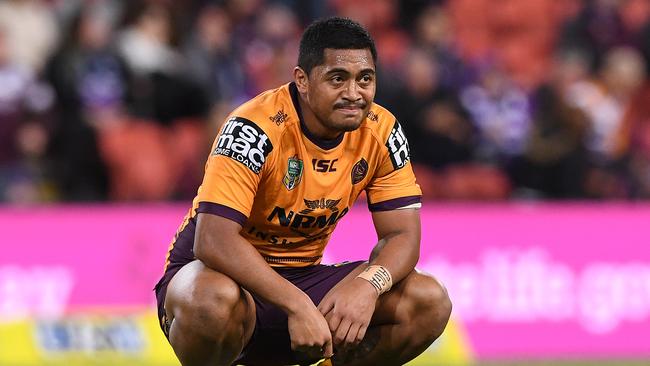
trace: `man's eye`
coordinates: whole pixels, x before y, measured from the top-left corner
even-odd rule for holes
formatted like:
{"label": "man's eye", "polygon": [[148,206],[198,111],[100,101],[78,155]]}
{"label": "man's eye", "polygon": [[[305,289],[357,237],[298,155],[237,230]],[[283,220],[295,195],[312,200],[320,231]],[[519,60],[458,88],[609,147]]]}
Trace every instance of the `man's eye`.
{"label": "man's eye", "polygon": [[362,82],[367,83],[371,82],[372,78],[370,75],[364,75],[361,80]]}

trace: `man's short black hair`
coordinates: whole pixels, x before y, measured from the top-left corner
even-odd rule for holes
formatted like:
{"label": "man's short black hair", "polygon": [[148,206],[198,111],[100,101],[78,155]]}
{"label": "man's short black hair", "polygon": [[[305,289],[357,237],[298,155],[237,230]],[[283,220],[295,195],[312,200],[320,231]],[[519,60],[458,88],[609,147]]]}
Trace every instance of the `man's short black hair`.
{"label": "man's short black hair", "polygon": [[324,19],[318,20],[309,25],[305,30],[302,36],[300,43],[298,61],[298,66],[309,74],[314,67],[323,64],[324,60],[324,51],[326,48],[337,49],[369,49],[372,55],[375,65],[377,60],[377,55],[374,41],[366,29],[362,27],[359,23],[347,18],[337,17],[332,17]]}

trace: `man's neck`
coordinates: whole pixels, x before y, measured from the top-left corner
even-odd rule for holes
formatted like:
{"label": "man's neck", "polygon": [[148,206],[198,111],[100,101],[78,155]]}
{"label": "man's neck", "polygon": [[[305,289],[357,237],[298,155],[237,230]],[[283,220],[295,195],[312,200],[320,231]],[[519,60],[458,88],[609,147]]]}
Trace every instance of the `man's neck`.
{"label": "man's neck", "polygon": [[338,131],[332,131],[323,126],[313,112],[309,104],[299,92],[298,95],[298,100],[301,109],[304,126],[312,136],[325,141],[329,141],[338,139],[344,132]]}

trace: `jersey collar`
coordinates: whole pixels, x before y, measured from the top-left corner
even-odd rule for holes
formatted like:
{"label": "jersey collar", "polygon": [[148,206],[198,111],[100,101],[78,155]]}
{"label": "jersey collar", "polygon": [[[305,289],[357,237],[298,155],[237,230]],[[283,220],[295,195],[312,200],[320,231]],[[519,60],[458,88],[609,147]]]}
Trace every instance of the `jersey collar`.
{"label": "jersey collar", "polygon": [[301,128],[303,135],[307,137],[310,141],[320,148],[325,150],[329,150],[334,148],[338,146],[342,141],[344,137],[344,133],[340,134],[337,138],[329,140],[320,138],[316,136],[309,130],[304,122],[302,111],[299,102],[299,97],[297,88],[294,82],[289,83],[289,90],[291,98],[299,119]]}

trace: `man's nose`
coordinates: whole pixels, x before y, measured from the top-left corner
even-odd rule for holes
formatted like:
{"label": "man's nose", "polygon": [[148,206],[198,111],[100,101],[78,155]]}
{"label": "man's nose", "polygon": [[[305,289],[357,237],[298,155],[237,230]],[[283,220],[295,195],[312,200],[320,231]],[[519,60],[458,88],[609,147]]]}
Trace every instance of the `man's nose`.
{"label": "man's nose", "polygon": [[343,98],[349,101],[354,102],[361,100],[361,95],[359,91],[359,87],[356,82],[355,80],[350,80],[352,81],[348,82],[344,90],[344,92],[342,96]]}

